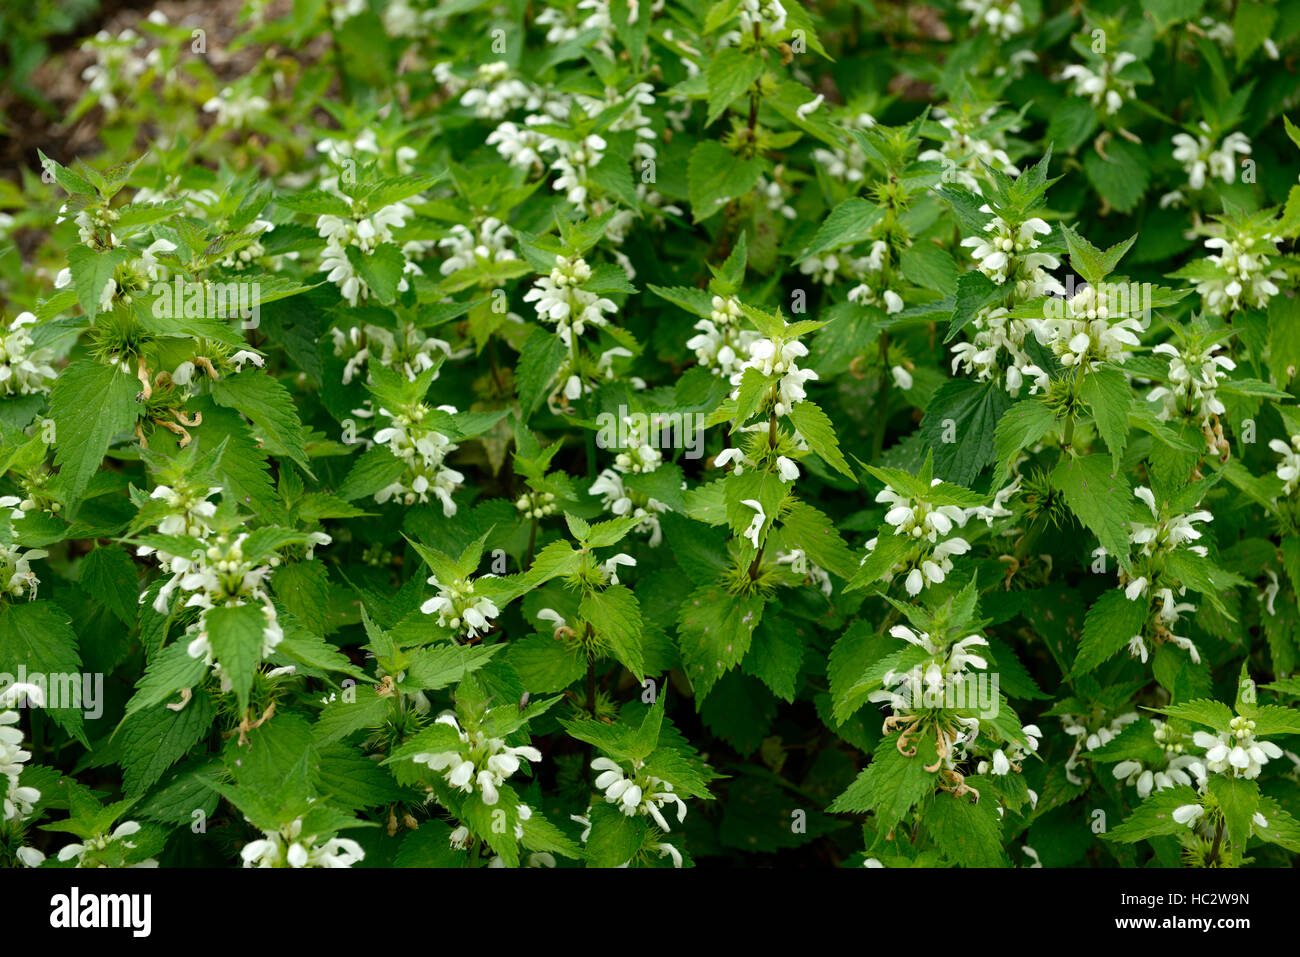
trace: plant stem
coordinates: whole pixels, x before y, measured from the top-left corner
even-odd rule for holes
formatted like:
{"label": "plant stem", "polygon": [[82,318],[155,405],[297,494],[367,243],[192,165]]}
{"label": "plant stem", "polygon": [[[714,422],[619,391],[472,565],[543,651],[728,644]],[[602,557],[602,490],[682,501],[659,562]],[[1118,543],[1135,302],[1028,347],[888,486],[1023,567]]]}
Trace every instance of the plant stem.
{"label": "plant stem", "polygon": [[523,565],[521,570],[526,571],[531,565],[535,549],[536,541],[539,525],[539,519],[533,518],[531,524],[528,544]]}
{"label": "plant stem", "polygon": [[1224,819],[1221,817],[1216,826],[1216,829],[1210,853],[1210,863],[1218,863],[1219,854],[1224,828]]}
{"label": "plant stem", "polygon": [[885,435],[889,416],[888,409],[891,385],[891,379],[887,366],[888,347],[889,343],[888,333],[882,332],[880,336],[880,362],[881,370],[876,402],[876,426],[872,439],[872,450],[871,459],[874,463],[883,450]]}

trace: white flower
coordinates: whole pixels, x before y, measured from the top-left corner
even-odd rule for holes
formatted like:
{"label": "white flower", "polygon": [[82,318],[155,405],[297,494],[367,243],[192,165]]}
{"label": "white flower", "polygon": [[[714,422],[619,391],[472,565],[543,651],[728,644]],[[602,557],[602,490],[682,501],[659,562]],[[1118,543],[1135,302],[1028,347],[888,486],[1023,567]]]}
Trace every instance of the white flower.
{"label": "white flower", "polygon": [[1134,81],[1120,78],[1117,74],[1138,59],[1132,53],[1125,51],[1116,54],[1113,60],[1109,61],[1101,57],[1096,58],[1096,70],[1084,65],[1066,65],[1059,79],[1074,81],[1074,95],[1087,97],[1094,106],[1105,105],[1105,111],[1109,116],[1117,113],[1125,101],[1135,97]]}
{"label": "white flower", "polygon": [[765,376],[780,376],[777,386],[777,396],[773,409],[777,416],[787,415],[792,407],[806,399],[805,383],[819,378],[814,370],[798,368],[797,360],[808,355],[807,347],[797,340],[772,339],[761,337],[749,343],[747,360],[738,365],[730,380],[733,387],[732,398],[736,398],[745,372],[753,367]]}
{"label": "white flower", "polygon": [[[0,775],[3,779],[3,815],[0,821],[20,820],[33,814],[35,804],[40,800],[41,793],[38,789],[28,786],[20,786],[19,781],[24,765],[31,757],[31,752],[22,748],[23,736],[18,727],[20,716],[16,710],[0,710]],[[13,684],[0,694],[0,706],[15,704],[19,698],[25,698],[29,705],[43,706],[44,698],[40,689],[34,686]]]}
{"label": "white flower", "polygon": [[1230,722],[1230,730],[1216,735],[1201,731],[1196,732],[1192,738],[1198,747],[1205,748],[1205,766],[1209,772],[1251,779],[1258,777],[1263,767],[1270,760],[1282,757],[1284,752],[1274,743],[1256,739],[1254,732],[1255,722],[1242,716],[1235,716]]}
{"label": "white flower", "polygon": [[[75,866],[79,868],[87,866],[87,857],[96,862],[99,854],[107,850],[114,844],[120,844],[121,848],[129,851],[137,846],[127,839],[141,830],[141,825],[133,821],[127,821],[118,825],[111,833],[94,835],[82,843],[75,843],[67,845],[60,850],[57,857],[60,862],[77,861]],[[153,858],[131,865],[137,868],[152,868],[158,866],[158,862]],[[95,862],[94,866],[102,867],[107,865]]]}
{"label": "white flower", "polygon": [[8,325],[8,331],[0,334],[0,396],[41,394],[49,392],[56,374],[52,366],[54,354],[50,348],[36,347],[33,339],[26,327],[37,324],[36,316],[30,312],[22,312]]}
{"label": "white flower", "polygon": [[1026,338],[1037,333],[1031,320],[1012,318],[1005,307],[983,307],[966,328],[974,333],[971,341],[958,343],[953,348],[952,370],[955,374],[959,369],[981,381],[1003,381],[1007,391],[1015,396],[1027,379],[1031,383],[1030,394],[1047,389],[1049,375],[1036,365],[1025,349]]}
{"label": "white flower", "polygon": [[1283,483],[1283,495],[1290,496],[1300,484],[1300,433],[1289,438],[1289,443],[1275,439],[1270,441],[1269,448],[1283,457],[1276,469],[1276,475]]}
{"label": "white flower", "polygon": [[640,533],[649,536],[649,545],[655,548],[662,541],[662,531],[658,514],[667,510],[667,505],[653,498],[646,497],[643,506],[633,499],[633,493],[625,488],[620,474],[612,469],[603,469],[589,489],[589,494],[601,496],[603,507],[617,516],[631,515],[641,520],[636,529]]}
{"label": "white flower", "polygon": [[556,323],[558,334],[566,346],[570,346],[573,335],[581,336],[588,325],[602,327],[608,325],[607,313],[617,312],[617,306],[610,300],[581,289],[581,284],[592,277],[591,267],[581,258],[568,259],[557,255],[555,266],[549,275],[539,277],[532,288],[524,295],[524,301],[533,303],[540,321]]}
{"label": "white flower", "polygon": [[1172,813],[1172,819],[1181,824],[1185,824],[1190,828],[1194,827],[1195,823],[1204,815],[1204,808],[1198,804],[1179,805]]}
{"label": "white flower", "polygon": [[[998,129],[984,134],[980,132],[995,116],[998,108],[994,107],[973,116],[965,112],[952,115],[942,108],[936,108],[932,115],[948,134],[939,148],[922,151],[918,156],[919,161],[937,161],[944,165],[943,181],[961,185],[981,196],[985,163],[1011,176],[1018,175],[1019,169],[1011,162],[1006,150],[1006,131],[1014,132],[1018,128]],[[996,17],[996,27],[1004,28],[1017,24],[1020,6],[1013,0],[1007,9],[1016,11],[1016,16],[1003,16],[995,0],[964,0],[962,7],[972,11],[972,26],[989,17]]]}
{"label": "white flower", "polygon": [[[438,590],[438,594],[422,603],[421,610],[424,614],[436,615],[439,626],[463,633],[466,639],[471,640],[491,628],[491,620],[499,615],[500,611],[490,598],[475,595],[475,582],[466,578],[447,583],[440,582],[436,575],[431,575],[426,581]],[[480,579],[495,577],[491,575],[483,575]]]}
{"label": "white flower", "polygon": [[456,731],[461,741],[461,747],[449,751],[420,753],[413,756],[412,760],[444,774],[447,785],[470,794],[477,788],[485,805],[495,805],[499,799],[499,787],[522,766],[522,760],[534,763],[541,761],[542,754],[532,746],[509,746],[501,739],[487,736],[481,729],[471,734],[461,728],[452,712],[444,712],[434,723],[444,724]]}
{"label": "white flower", "polygon": [[632,777],[628,777],[621,766],[616,762],[606,757],[597,757],[591,763],[592,770],[600,772],[595,780],[596,787],[605,792],[605,801],[616,805],[625,816],[640,814],[650,816],[662,831],[668,832],[672,829],[662,811],[663,806],[671,803],[676,805],[678,822],[684,821],[687,811],[685,803],[668,782],[642,772],[639,763],[635,768]]}
{"label": "white flower", "polygon": [[30,562],[47,557],[48,552],[38,549],[32,549],[22,552],[17,546],[7,545],[0,545],[0,582],[8,594],[16,598],[25,597],[29,600],[35,600],[40,580],[30,568]]}
{"label": "white flower", "polygon": [[1176,134],[1171,138],[1174,146],[1173,158],[1184,165],[1192,189],[1199,190],[1205,187],[1207,176],[1217,177],[1230,184],[1235,182],[1237,167],[1236,155],[1249,156],[1252,149],[1249,139],[1241,132],[1230,133],[1217,149],[1213,148],[1208,124],[1202,121],[1196,138],[1184,132]]}
{"label": "white flower", "polygon": [[748,506],[756,512],[744,534],[751,542],[755,549],[759,548],[759,538],[766,521],[766,514],[761,503],[752,499],[745,499],[741,504]]}
{"label": "white flower", "polygon": [[635,559],[623,553],[620,553],[613,556],[604,562],[601,567],[608,579],[608,584],[618,584],[619,582],[617,571],[618,567],[622,566],[633,567],[637,564]]}
{"label": "white flower", "polygon": [[249,121],[262,116],[269,110],[270,104],[264,97],[253,94],[246,89],[237,91],[231,87],[226,87],[216,96],[206,101],[203,107],[204,112],[216,113],[216,122],[220,126],[232,129],[242,129]]}
{"label": "white flower", "polygon": [[[999,216],[993,216],[984,229],[987,236],[964,237],[960,245],[969,248],[979,271],[999,285],[1014,281],[1017,294],[1027,297],[1042,295],[1047,292],[1064,293],[1064,288],[1046,271],[1059,268],[1059,260],[1050,254],[1033,252],[1042,244],[1037,236],[1050,234],[1050,227],[1042,218],[1032,217],[1018,223],[1007,223]],[[982,212],[993,212],[987,204],[981,207]]]}
{"label": "white flower", "polygon": [[[345,217],[332,214],[323,214],[317,218],[317,231],[326,241],[320,268],[327,273],[327,281],[337,284],[341,293],[351,306],[355,307],[360,299],[368,299],[371,290],[347,256],[348,246],[357,249],[364,257],[381,245],[395,242],[394,230],[401,229],[414,214],[410,206],[397,202],[365,215],[353,214]],[[398,282],[398,289],[403,291],[409,288],[405,275],[420,272],[419,268],[408,258],[404,258],[403,278]],[[410,250],[404,246],[402,250],[405,257]],[[345,200],[351,206],[352,200],[344,195]]]}
{"label": "white flower", "polygon": [[1160,401],[1162,406],[1156,416],[1163,420],[1187,417],[1197,422],[1204,429],[1210,426],[1212,417],[1226,414],[1226,408],[1217,395],[1217,386],[1227,378],[1227,373],[1236,368],[1235,362],[1227,356],[1216,354],[1222,345],[1216,342],[1205,348],[1186,346],[1180,349],[1169,343],[1161,343],[1153,348],[1153,354],[1169,355],[1170,368],[1168,384],[1153,389],[1147,396],[1148,401]]}
{"label": "white flower", "polygon": [[1267,232],[1232,231],[1231,235],[1213,236],[1205,240],[1205,248],[1217,251],[1204,259],[1212,275],[1197,275],[1192,280],[1198,293],[1204,298],[1207,311],[1219,315],[1241,309],[1243,304],[1265,309],[1270,299],[1281,291],[1276,281],[1286,278],[1283,271],[1273,267],[1272,257],[1277,255],[1279,238]]}
{"label": "white flower", "polygon": [[[1162,518],[1151,490],[1143,485],[1134,489],[1135,496],[1147,506],[1154,519],[1152,523],[1133,522],[1130,531],[1130,543],[1140,546],[1142,556],[1151,556],[1168,552],[1201,538],[1203,533],[1194,525],[1214,520],[1211,512],[1202,509],[1190,513],[1173,515]],[[1202,558],[1209,554],[1205,546],[1191,545],[1188,549]]]}
{"label": "white flower", "polygon": [[476,231],[462,224],[453,225],[449,235],[438,242],[438,248],[450,250],[450,254],[439,269],[442,274],[447,275],[479,265],[516,260],[519,256],[507,245],[515,240],[514,231],[495,217],[486,217],[479,223]]}
{"label": "white flower", "polygon": [[334,837],[318,843],[317,835],[302,835],[303,819],[299,818],[275,831],[263,831],[264,838],[248,842],[240,851],[243,868],[348,868],[364,859],[364,850],[353,840]]}

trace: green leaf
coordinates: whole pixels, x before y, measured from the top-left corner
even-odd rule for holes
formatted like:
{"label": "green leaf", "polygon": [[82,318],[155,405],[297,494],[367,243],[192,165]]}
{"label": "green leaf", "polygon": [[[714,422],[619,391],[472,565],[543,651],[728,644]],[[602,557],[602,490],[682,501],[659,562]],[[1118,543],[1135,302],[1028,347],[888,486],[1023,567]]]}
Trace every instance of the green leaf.
{"label": "green leaf", "polygon": [[[925,831],[942,851],[946,858],[964,867],[1000,867],[1008,864],[1002,841],[1001,823],[994,802],[989,800],[975,801],[943,793],[927,809],[923,819]],[[977,781],[973,786],[979,788]]]}
{"label": "green leaf", "polygon": [[1127,213],[1134,209],[1145,192],[1150,179],[1152,165],[1144,149],[1140,146],[1121,139],[1112,139],[1106,146],[1106,159],[1094,150],[1086,151],[1083,162],[1085,175],[1102,198],[1118,213]]}
{"label": "green leaf", "polygon": [[581,601],[579,613],[591,623],[598,637],[608,644],[614,657],[628,669],[638,681],[644,679],[644,655],[641,643],[642,622],[639,604],[632,591],[622,584],[615,584],[601,591],[588,593]]}
{"label": "green leaf", "polygon": [[898,734],[894,733],[884,738],[877,747],[870,764],[828,808],[831,813],[875,813],[878,830],[882,833],[892,830],[916,804],[933,793],[938,782],[938,773],[925,770],[925,759],[919,754],[909,757],[902,754],[897,748]]}
{"label": "green leaf", "polygon": [[1053,485],[1062,491],[1066,504],[1085,526],[1094,533],[1109,555],[1113,556],[1126,571],[1130,567],[1128,554],[1130,522],[1133,498],[1126,475],[1115,470],[1110,456],[1095,454],[1062,461],[1053,471],[1051,479]]}
{"label": "green leaf", "polygon": [[1132,402],[1132,390],[1125,375],[1116,369],[1100,368],[1086,374],[1080,387],[1079,397],[1090,407],[1098,430],[1111,453],[1113,467],[1118,471],[1120,461],[1127,446],[1129,430],[1129,413]]}
{"label": "green leaf", "polygon": [[951,341],[959,331],[976,319],[980,310],[1003,299],[1005,294],[1002,288],[977,270],[971,270],[961,274],[957,281],[954,307],[945,341]]}
{"label": "green leaf", "polygon": [[217,710],[209,694],[201,689],[179,712],[162,707],[136,712],[124,721],[120,732],[122,744],[123,794],[128,798],[138,798],[157,782],[168,768],[183,757],[211,731]]}
{"label": "green leaf", "polygon": [[711,585],[696,589],[678,610],[678,641],[688,678],[695,690],[697,710],[709,691],[723,674],[739,663],[749,649],[754,629],[758,626],[763,610],[763,599],[758,596],[733,596],[719,586]]}
{"label": "green leaf", "polygon": [[83,560],[80,570],[80,580],[82,585],[94,598],[105,606],[128,628],[134,626],[138,614],[140,589],[137,568],[125,551],[119,547],[102,546],[91,551]]}
{"label": "green leaf", "polygon": [[1236,5],[1232,24],[1237,64],[1239,69],[1272,34],[1274,24],[1278,18],[1278,11],[1274,5],[1253,0],[1246,0]]}
{"label": "green leaf", "polygon": [[1258,809],[1260,796],[1258,783],[1252,779],[1216,774],[1210,776],[1208,784],[1210,793],[1217,799],[1223,815],[1227,836],[1235,852],[1232,857],[1238,858],[1252,832],[1252,818]]}
{"label": "green leaf", "polygon": [[1183,786],[1176,788],[1162,790],[1150,796],[1125,820],[1119,825],[1102,835],[1105,840],[1127,843],[1135,843],[1158,836],[1183,834],[1188,832],[1187,825],[1173,820],[1174,809],[1184,805],[1200,803],[1200,798],[1192,787]]}
{"label": "green leaf", "polygon": [[857,572],[857,558],[840,537],[831,519],[809,504],[796,499],[791,502],[782,520],[782,536],[788,546],[803,551],[812,563],[847,581]]}
{"label": "green leaf", "polygon": [[39,600],[20,604],[0,603],[0,667],[7,671],[24,667],[29,675],[44,675],[47,683],[45,711],[65,730],[87,747],[89,743],[83,729],[83,711],[95,705],[102,708],[103,702],[90,702],[85,695],[81,658],[76,637],[67,614],[51,601]]}
{"label": "green leaf", "polygon": [[487,665],[493,656],[503,649],[504,645],[476,646],[443,645],[437,647],[420,649],[413,654],[407,667],[405,677],[400,683],[404,690],[440,690],[458,682],[466,675],[475,672]]}
{"label": "green leaf", "polygon": [[591,829],[584,849],[589,866],[601,868],[617,868],[627,863],[640,848],[645,830],[644,819],[639,815],[630,817],[622,814],[615,806],[602,801],[594,803],[589,814]]}
{"label": "green leaf", "polygon": [[133,253],[128,249],[119,246],[101,253],[82,244],[68,249],[69,269],[79,302],[88,317],[94,318],[100,311],[100,303],[103,291],[113,277],[117,266],[129,259]]}
{"label": "green leaf", "polygon": [[188,655],[187,641],[176,641],[152,657],[143,676],[136,684],[136,692],[129,701],[126,708],[127,717],[143,709],[155,707],[183,689],[190,689],[201,681],[207,669],[202,659]]}
{"label": "green leaf", "polygon": [[736,46],[728,46],[718,51],[710,61],[707,74],[709,94],[706,124],[710,124],[751,87],[764,70],[764,60],[757,50],[743,50]]}
{"label": "green leaf", "polygon": [[1096,286],[1105,280],[1116,268],[1120,260],[1137,239],[1137,234],[1124,241],[1113,246],[1103,252],[1068,226],[1062,225],[1060,229],[1070,253],[1071,263],[1075,270],[1089,285]]}
{"label": "green leaf", "polygon": [[789,413],[789,419],[807,443],[809,448],[833,468],[850,479],[856,478],[841,451],[830,419],[820,407],[810,401],[805,400],[792,406]]}
{"label": "green leaf", "polygon": [[248,369],[233,376],[225,376],[213,385],[212,396],[219,405],[235,409],[248,418],[262,433],[263,442],[273,454],[288,456],[310,475],[310,468],[305,450],[305,434],[292,396],[282,383],[270,375],[254,369]]}
{"label": "green leaf", "polygon": [[885,533],[878,536],[876,547],[868,554],[844,590],[848,592],[871,585],[888,575],[893,567],[912,549],[913,543],[904,536]]}
{"label": "green leaf", "polygon": [[392,454],[388,447],[383,445],[375,445],[357,457],[338,491],[339,497],[349,501],[371,496],[396,482],[406,471],[406,463]]}
{"label": "green leaf", "polygon": [[1141,633],[1146,623],[1148,604],[1145,599],[1129,600],[1121,590],[1111,590],[1102,594],[1088,610],[1072,674],[1076,678],[1093,670],[1126,646],[1133,637]]}
{"label": "green leaf", "polygon": [[837,205],[818,229],[812,241],[800,257],[800,261],[846,246],[852,245],[870,238],[876,225],[884,217],[882,208],[859,197],[853,197]]}
{"label": "green leaf", "polygon": [[999,421],[1011,406],[1011,400],[996,382],[979,382],[963,379],[954,379],[944,383],[931,399],[920,427],[920,433],[928,448],[933,450],[935,475],[956,484],[970,486],[982,469],[994,461],[994,440]]}
{"label": "green leaf", "polygon": [[78,360],[70,364],[56,380],[50,395],[50,414],[56,429],[55,460],[72,500],[79,500],[99,467],[114,436],[132,431],[140,408],[136,400],[140,382],[113,367],[86,360]]}
{"label": "green leaf", "polygon": [[533,330],[524,344],[516,371],[516,380],[522,417],[524,421],[528,420],[541,404],[563,363],[566,353],[565,347],[558,335],[540,327]]}
{"label": "green leaf", "polygon": [[1002,417],[996,425],[994,438],[996,471],[993,482],[993,488],[1000,488],[1010,474],[1011,464],[1018,454],[1043,439],[1056,425],[1056,416],[1046,403],[1037,399],[1029,398],[1015,403]]}
{"label": "green leaf", "polygon": [[341,740],[356,731],[378,727],[389,714],[391,697],[381,697],[368,685],[358,685],[326,705],[313,730],[314,739],[319,747]]}
{"label": "green leaf", "polygon": [[696,145],[691,154],[688,167],[690,201],[695,222],[702,222],[717,213],[730,201],[749,192],[755,186],[765,167],[764,161],[758,158],[742,159],[716,141],[704,140]]}
{"label": "green leaf", "polygon": [[1226,704],[1210,699],[1197,699],[1192,701],[1172,706],[1159,710],[1169,717],[1183,719],[1208,726],[1221,733],[1227,733],[1231,730],[1230,725],[1233,715],[1232,711]]}
{"label": "green leaf", "polygon": [[254,675],[260,664],[267,618],[263,608],[255,603],[236,606],[219,606],[208,610],[205,615],[206,628],[214,656],[230,679],[242,713],[248,706],[248,698]]}
{"label": "green leaf", "polygon": [[514,640],[509,643],[507,659],[529,692],[542,694],[562,691],[582,677],[586,670],[586,659],[576,646],[569,642],[557,640],[552,635],[532,635],[526,638]]}

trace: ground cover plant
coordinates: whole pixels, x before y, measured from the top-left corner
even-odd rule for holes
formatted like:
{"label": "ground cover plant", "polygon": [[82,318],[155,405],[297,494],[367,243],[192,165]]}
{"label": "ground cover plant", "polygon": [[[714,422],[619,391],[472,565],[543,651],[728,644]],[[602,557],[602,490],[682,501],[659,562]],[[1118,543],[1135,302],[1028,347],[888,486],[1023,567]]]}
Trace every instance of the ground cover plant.
{"label": "ground cover plant", "polygon": [[1299,129],[1300,2],[959,0],[955,2],[282,0],[234,5],[74,5],[5,12],[0,228],[0,863],[20,867],[836,867],[1291,866],[1300,847],[1300,406]]}

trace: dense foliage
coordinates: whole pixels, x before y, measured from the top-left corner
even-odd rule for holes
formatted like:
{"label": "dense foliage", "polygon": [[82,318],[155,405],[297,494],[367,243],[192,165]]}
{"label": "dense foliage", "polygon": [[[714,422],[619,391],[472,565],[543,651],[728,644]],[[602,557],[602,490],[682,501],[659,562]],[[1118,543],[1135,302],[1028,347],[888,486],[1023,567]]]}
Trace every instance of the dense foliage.
{"label": "dense foliage", "polygon": [[[0,187],[0,789],[0,862],[27,866],[1108,866],[1286,866],[1300,850],[1300,467],[1299,132],[1283,114],[1300,99],[1300,2],[1157,0],[1070,5],[1023,0],[936,2],[381,0],[253,2],[231,24],[213,13],[125,15],[77,46],[57,34],[94,27],[93,3],[59,14],[40,4],[11,34],[3,97],[25,165]],[[73,71],[75,103],[42,86]]]}

